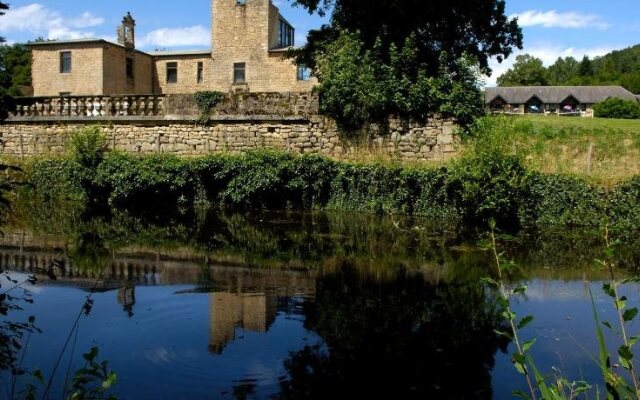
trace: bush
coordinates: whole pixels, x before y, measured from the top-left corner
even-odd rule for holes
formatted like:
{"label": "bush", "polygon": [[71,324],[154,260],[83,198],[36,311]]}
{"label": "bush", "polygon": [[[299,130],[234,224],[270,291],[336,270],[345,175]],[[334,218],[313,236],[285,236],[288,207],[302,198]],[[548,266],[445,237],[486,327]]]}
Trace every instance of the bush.
{"label": "bush", "polygon": [[636,101],[619,99],[617,98],[609,98],[595,105],[594,108],[595,117],[602,118],[632,119],[640,119],[640,104]]}

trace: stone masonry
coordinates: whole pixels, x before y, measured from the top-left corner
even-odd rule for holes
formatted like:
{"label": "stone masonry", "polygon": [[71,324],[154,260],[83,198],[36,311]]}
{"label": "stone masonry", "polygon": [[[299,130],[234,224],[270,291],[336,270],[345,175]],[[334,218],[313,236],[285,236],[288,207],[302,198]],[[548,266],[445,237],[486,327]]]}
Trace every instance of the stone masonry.
{"label": "stone masonry", "polygon": [[237,153],[255,149],[268,148],[303,154],[311,153],[324,155],[338,159],[395,159],[401,161],[443,160],[455,153],[458,143],[454,122],[433,118],[426,125],[395,120],[390,121],[389,129],[383,133],[375,133],[379,130],[374,126],[358,141],[346,139],[332,120],[319,116],[286,116],[282,117],[238,116],[222,116],[213,117],[208,125],[203,125],[192,118],[183,118],[179,120],[120,120],[66,121],[56,120],[27,122],[23,121],[10,122],[0,125],[0,157],[19,158],[65,154],[68,150],[69,139],[76,130],[98,123],[108,139],[111,148],[137,154],[164,153],[185,156],[193,156],[224,152]]}

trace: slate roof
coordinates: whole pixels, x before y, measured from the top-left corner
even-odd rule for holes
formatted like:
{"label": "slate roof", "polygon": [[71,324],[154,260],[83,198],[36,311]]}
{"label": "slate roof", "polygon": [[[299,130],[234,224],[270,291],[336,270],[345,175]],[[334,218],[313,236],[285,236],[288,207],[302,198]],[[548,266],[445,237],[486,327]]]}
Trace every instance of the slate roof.
{"label": "slate roof", "polygon": [[640,96],[637,96],[620,86],[529,86],[527,87],[498,87],[485,89],[485,103],[489,104],[498,97],[500,97],[510,104],[523,104],[527,102],[534,96],[538,97],[543,103],[547,104],[560,103],[571,95],[582,104],[594,104],[609,98],[619,98],[627,100],[639,100]]}

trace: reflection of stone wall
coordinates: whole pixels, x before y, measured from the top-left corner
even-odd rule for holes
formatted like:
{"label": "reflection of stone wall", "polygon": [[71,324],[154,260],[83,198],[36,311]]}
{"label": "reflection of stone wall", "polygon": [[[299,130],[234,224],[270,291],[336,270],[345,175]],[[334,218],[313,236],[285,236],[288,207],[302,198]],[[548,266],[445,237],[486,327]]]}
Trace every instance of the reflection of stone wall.
{"label": "reflection of stone wall", "polygon": [[262,333],[266,332],[275,319],[277,307],[277,297],[264,294],[247,294],[225,293],[210,293],[210,339],[209,348],[213,353],[220,354],[228,343],[236,339],[235,332],[237,328],[242,328],[247,331]]}
{"label": "reflection of stone wall", "polygon": [[[165,153],[187,156],[201,155],[213,152],[238,152],[262,148],[269,148],[300,153],[315,153],[342,159],[360,159],[367,156],[381,156],[402,160],[438,160],[454,154],[457,142],[453,122],[433,119],[426,124],[414,124],[392,121],[388,132],[379,132],[373,126],[367,138],[357,143],[344,140],[334,122],[326,118],[294,116],[287,117],[231,116],[219,116],[208,126],[185,120],[179,121],[158,120],[148,121],[113,121],[108,125],[103,125],[103,131],[108,137],[112,148],[123,151],[140,154]],[[67,144],[73,132],[85,126],[78,123],[65,125],[55,121],[45,122],[11,122],[0,126],[0,155],[18,157],[63,154],[67,151]]]}

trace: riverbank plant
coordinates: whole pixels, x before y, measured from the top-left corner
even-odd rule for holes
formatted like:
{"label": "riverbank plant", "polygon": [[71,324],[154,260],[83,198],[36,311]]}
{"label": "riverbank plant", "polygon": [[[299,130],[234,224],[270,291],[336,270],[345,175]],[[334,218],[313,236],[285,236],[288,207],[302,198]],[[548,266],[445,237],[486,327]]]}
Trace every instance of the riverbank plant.
{"label": "riverbank plant", "polygon": [[317,155],[300,155],[270,150],[256,150],[240,154],[221,153],[192,158],[161,154],[141,156],[106,150],[97,130],[81,132],[70,157],[31,160],[24,165],[30,185],[26,192],[44,199],[51,198],[84,199],[124,209],[147,208],[159,205],[169,208],[192,207],[197,203],[234,208],[288,209],[350,211],[393,215],[398,214],[421,216],[451,224],[464,223],[484,227],[491,218],[498,221],[499,226],[515,228],[522,226],[540,225],[600,227],[606,218],[615,232],[636,232],[640,224],[640,180],[636,177],[613,187],[598,186],[578,177],[536,172],[527,167],[526,148],[517,145],[510,136],[518,122],[510,118],[480,119],[471,128],[472,135],[459,158],[445,165],[429,166],[338,161]]}

